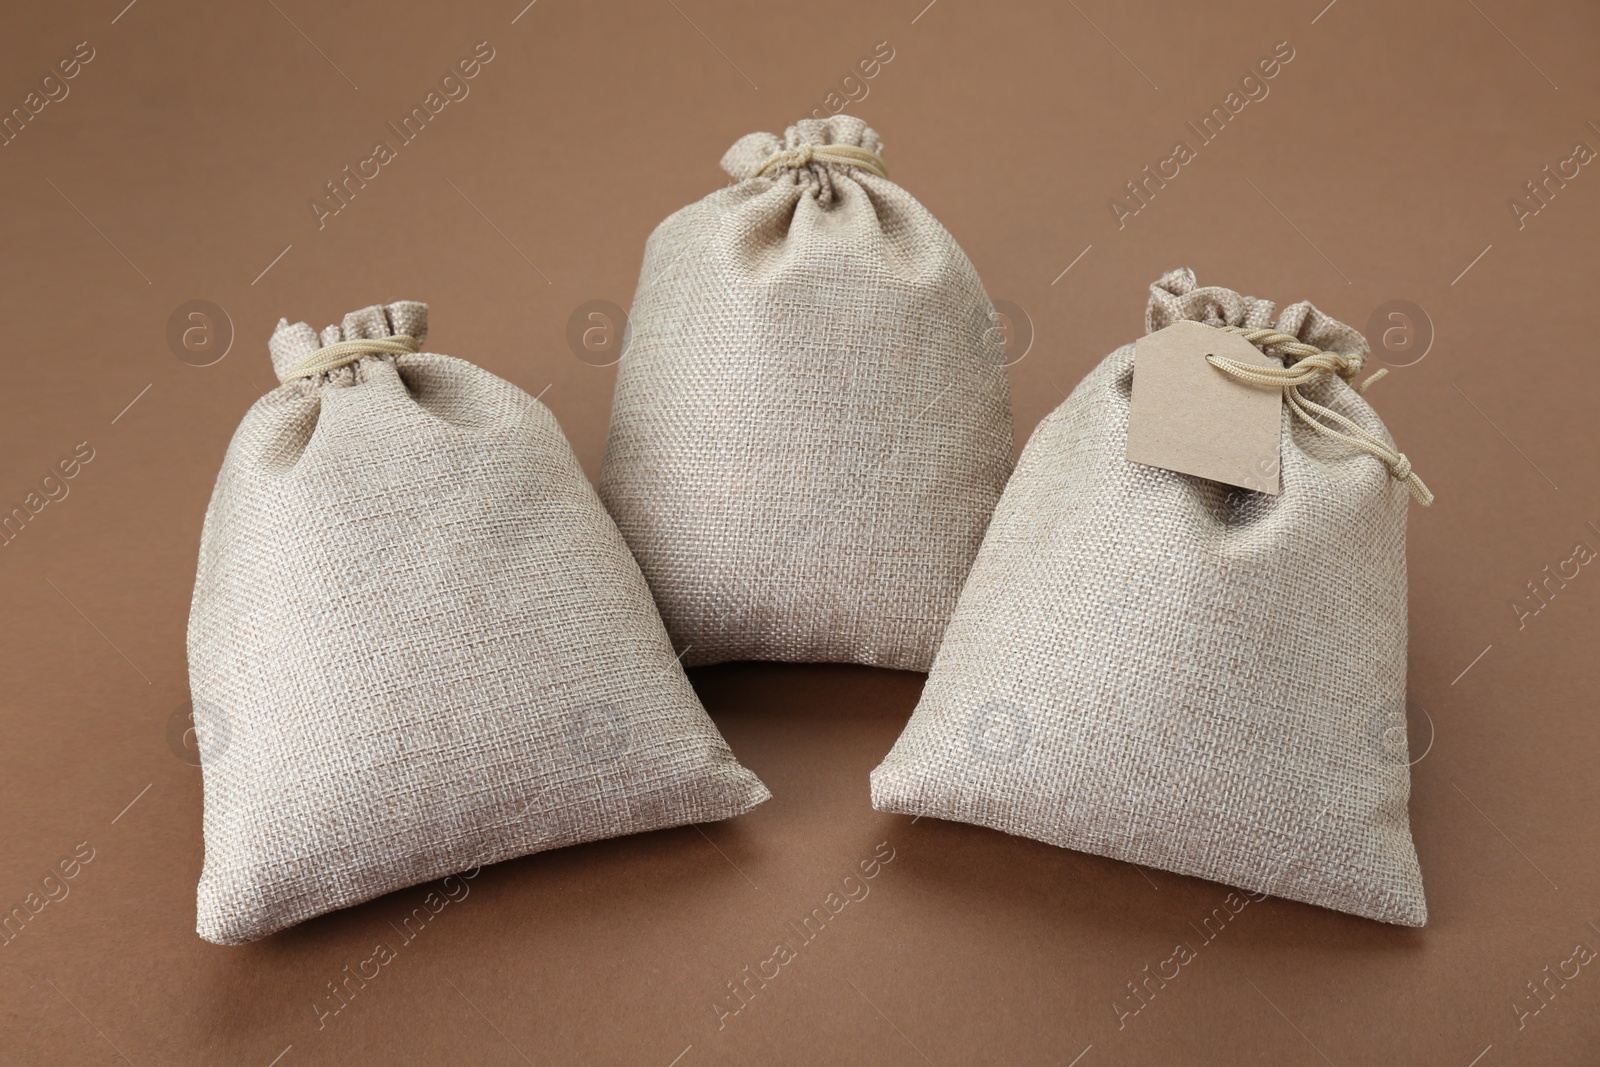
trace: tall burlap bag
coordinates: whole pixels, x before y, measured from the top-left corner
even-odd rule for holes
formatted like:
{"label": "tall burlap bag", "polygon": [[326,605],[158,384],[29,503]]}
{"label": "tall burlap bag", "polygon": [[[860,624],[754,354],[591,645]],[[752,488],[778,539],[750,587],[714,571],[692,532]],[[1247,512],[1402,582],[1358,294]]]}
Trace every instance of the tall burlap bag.
{"label": "tall burlap bag", "polygon": [[838,116],[796,123],[783,138],[755,133],[737,141],[721,163],[737,182],[668,217],[649,239],[617,381],[599,493],[637,557],[686,664],[752,659],[853,662],[926,671],[1012,463],[1010,403],[1000,322],[969,260],[936,218],[884,174],[878,136],[858,119]]}
{"label": "tall burlap bag", "polygon": [[188,634],[191,692],[203,775],[205,859],[198,890],[198,934],[228,945],[260,938],[306,918],[479,865],[582,841],[738,815],[770,795],[736,760],[693,694],[637,568],[548,410],[520,389],[467,362],[416,350],[426,334],[427,305],[403,301],[352,313],[322,332],[281,321],[269,344],[282,385],[254,404],[231,441],[205,521]]}
{"label": "tall burlap bag", "polygon": [[[873,805],[880,810],[975,823],[1046,842],[1405,925],[1422,926],[1427,914],[1409,823],[1405,700],[1407,619],[1405,537],[1408,499],[1403,456],[1394,470],[1372,455],[1317,432],[1283,406],[1280,495],[1275,497],[1127,461],[1125,455],[1135,345],[1108,356],[1033,433],[995,514],[917,708],[900,739],[871,777]],[[1152,285],[1147,331],[1181,320],[1276,330],[1360,364],[1367,346],[1357,331],[1300,302],[1273,319],[1273,304],[1216,287],[1200,287],[1185,269]],[[1299,391],[1392,445],[1379,417],[1344,379],[1326,376]]]}

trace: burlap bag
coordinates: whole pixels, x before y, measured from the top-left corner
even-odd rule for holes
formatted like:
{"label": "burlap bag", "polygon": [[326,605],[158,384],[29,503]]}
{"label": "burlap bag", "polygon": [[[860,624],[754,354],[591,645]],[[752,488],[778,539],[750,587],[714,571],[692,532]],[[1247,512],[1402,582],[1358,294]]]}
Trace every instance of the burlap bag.
{"label": "burlap bag", "polygon": [[639,561],[675,642],[689,665],[739,659],[854,662],[926,671],[1012,462],[1009,395],[999,321],[971,264],[948,232],[910,195],[883,176],[878,136],[858,119],[837,116],[739,140],[721,162],[737,182],[666,218],[649,240],[631,315],[631,336],[620,364],[599,492]]}
{"label": "burlap bag", "polygon": [[[1407,470],[1322,435],[1283,407],[1280,496],[1274,497],[1130,462],[1125,457],[1134,344],[1108,356],[1033,433],[994,517],[917,708],[902,736],[872,776],[873,805],[879,810],[966,821],[1068,847],[1404,925],[1423,925],[1427,913],[1408,820],[1409,772],[1405,727]],[[1367,349],[1360,333],[1301,302],[1273,320],[1273,304],[1196,283],[1185,269],[1152,285],[1147,330],[1182,320],[1277,330],[1359,364]],[[1389,443],[1380,418],[1344,379],[1326,376],[1299,391]]]}
{"label": "burlap bag", "polygon": [[[548,410],[518,388],[462,360],[414,351],[426,333],[426,304],[403,302],[356,311],[322,332],[281,321],[269,345],[282,385],[252,406],[228,449],[204,525],[188,637],[192,700],[203,772],[205,860],[198,891],[198,933],[226,945],[256,939],[315,915],[478,865],[578,842],[739,814],[770,796],[755,776],[738,764],[699,703],[677,660],[638,569]],[[305,377],[306,368],[358,361]]]}

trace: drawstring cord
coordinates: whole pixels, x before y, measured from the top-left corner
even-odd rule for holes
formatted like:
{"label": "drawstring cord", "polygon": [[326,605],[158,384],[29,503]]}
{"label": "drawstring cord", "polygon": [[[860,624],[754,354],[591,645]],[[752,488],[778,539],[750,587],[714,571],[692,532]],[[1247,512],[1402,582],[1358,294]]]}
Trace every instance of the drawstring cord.
{"label": "drawstring cord", "polygon": [[814,162],[826,164],[861,167],[881,178],[888,178],[885,166],[880,156],[866,149],[849,145],[803,145],[796,148],[781,151],[770,157],[756,173],[758,177],[774,170],[805,167]]}
{"label": "drawstring cord", "polygon": [[[1221,356],[1207,355],[1207,362],[1235,379],[1257,386],[1279,388],[1294,414],[1318,432],[1365,452],[1385,463],[1394,478],[1404,483],[1421,506],[1431,506],[1434,496],[1414,470],[1406,456],[1344,416],[1303,396],[1298,388],[1331,373],[1348,380],[1361,371],[1362,359],[1322,350],[1279,331],[1225,325],[1214,328],[1239,335],[1262,350],[1273,346],[1281,353],[1301,357],[1291,366],[1262,367]],[[1356,388],[1359,393],[1387,372],[1381,369]],[[1327,422],[1335,423],[1349,433],[1330,428]]]}
{"label": "drawstring cord", "polygon": [[299,378],[319,376],[354,362],[367,355],[382,354],[410,354],[419,352],[418,342],[413,338],[405,335],[394,335],[390,337],[342,341],[316,350],[296,363],[281,380],[285,382]]}

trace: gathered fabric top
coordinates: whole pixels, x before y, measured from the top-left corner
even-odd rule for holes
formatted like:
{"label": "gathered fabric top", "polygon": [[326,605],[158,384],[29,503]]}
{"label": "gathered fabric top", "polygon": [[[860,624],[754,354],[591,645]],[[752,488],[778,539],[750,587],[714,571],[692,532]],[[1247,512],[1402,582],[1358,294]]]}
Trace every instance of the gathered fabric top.
{"label": "gathered fabric top", "polygon": [[[374,305],[346,314],[340,324],[327,326],[320,333],[304,322],[292,324],[282,318],[268,343],[275,373],[281,382],[327,373],[370,354],[395,354],[418,351],[428,332],[428,304],[416,301],[397,301],[386,304]],[[364,342],[366,347],[350,346],[349,342]]]}

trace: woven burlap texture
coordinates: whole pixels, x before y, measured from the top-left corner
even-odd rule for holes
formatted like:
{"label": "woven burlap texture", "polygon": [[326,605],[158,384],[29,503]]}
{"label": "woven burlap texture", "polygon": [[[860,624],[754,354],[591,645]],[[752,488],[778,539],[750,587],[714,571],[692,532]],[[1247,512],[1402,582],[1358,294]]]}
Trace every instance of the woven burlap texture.
{"label": "woven burlap texture", "polygon": [[[1282,411],[1282,494],[1274,497],[1130,462],[1124,457],[1135,345],[1109,355],[1034,432],[997,509],[913,718],[871,780],[877,809],[970,822],[1080,850],[1405,925],[1423,925],[1427,913],[1407,812],[1405,530],[1409,492],[1378,459],[1322,436]],[[1324,349],[1365,356],[1359,332],[1300,302],[1272,321],[1273,304],[1197,283],[1182,269],[1152,285],[1147,331],[1181,320],[1277,329]],[[1332,377],[1302,391],[1388,442],[1381,420],[1347,382]]]}
{"label": "woven burlap texture", "polygon": [[[576,842],[737,815],[770,796],[764,786],[736,761],[687,682],[637,566],[586,479],[552,414],[520,389],[463,360],[423,353],[369,358],[317,378],[294,379],[265,395],[246,415],[227,452],[204,525],[188,635],[191,693],[203,772],[205,860],[198,891],[198,933],[228,945],[256,939],[309,917],[454,872]],[[318,335],[306,324],[279,323],[270,350],[280,376],[322,344],[397,334],[425,338],[427,305],[408,302],[365,308]]]}
{"label": "woven burlap texture", "polygon": [[616,387],[599,492],[639,561],[676,645],[689,665],[740,659],[852,662],[926,671],[1012,464],[1011,415],[1001,324],[969,260],[939,221],[898,185],[858,167],[820,163],[756,174],[776,152],[805,145],[845,144],[881,153],[878,135],[855,118],[798,122],[782,141],[770,134],[747,135],[726,154],[722,165],[738,181],[665,219],[648,241]]}

